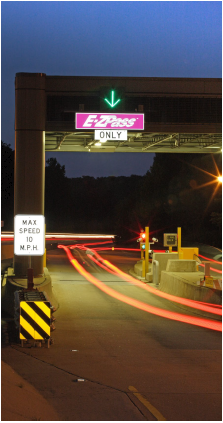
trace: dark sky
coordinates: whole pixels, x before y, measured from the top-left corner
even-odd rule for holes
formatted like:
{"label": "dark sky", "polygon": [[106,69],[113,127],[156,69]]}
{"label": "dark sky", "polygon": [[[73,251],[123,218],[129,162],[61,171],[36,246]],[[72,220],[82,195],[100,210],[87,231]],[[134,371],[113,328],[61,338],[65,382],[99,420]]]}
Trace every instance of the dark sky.
{"label": "dark sky", "polygon": [[[221,42],[222,16],[222,1],[76,1],[1,1],[1,68],[2,98],[1,139],[14,148],[14,81],[16,72],[42,72],[48,75],[165,77],[194,77],[217,78],[221,77],[222,66],[221,62],[222,48]],[[89,153],[47,153],[47,157],[56,157],[61,164],[65,164],[67,177],[73,177],[85,175],[97,176],[145,174],[152,164],[154,154],[134,153],[97,154]]]}

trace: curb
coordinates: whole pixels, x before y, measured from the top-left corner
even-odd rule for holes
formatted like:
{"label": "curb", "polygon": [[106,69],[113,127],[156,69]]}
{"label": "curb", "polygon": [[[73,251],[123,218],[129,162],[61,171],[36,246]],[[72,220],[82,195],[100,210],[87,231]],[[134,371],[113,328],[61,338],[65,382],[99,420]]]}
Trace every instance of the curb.
{"label": "curb", "polygon": [[[14,293],[17,291],[22,290],[27,288],[27,279],[16,279],[12,276],[8,276],[6,280],[6,284],[2,287],[1,304],[2,310],[3,310],[12,316],[14,316]],[[53,293],[52,288],[52,280],[47,268],[44,268],[44,273],[43,277],[39,278],[34,278],[34,288],[41,292],[44,292],[52,305],[54,306],[56,310],[59,308],[59,304],[56,298]]]}

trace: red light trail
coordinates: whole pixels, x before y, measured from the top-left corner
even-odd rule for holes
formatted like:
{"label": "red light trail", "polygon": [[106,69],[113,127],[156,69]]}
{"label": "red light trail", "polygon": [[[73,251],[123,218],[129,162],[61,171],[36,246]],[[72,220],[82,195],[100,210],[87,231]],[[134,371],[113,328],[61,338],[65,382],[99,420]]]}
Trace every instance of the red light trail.
{"label": "red light trail", "polygon": [[[132,251],[140,251],[142,250],[138,249],[122,248],[108,247],[98,247],[93,250],[95,251],[100,251],[115,250]],[[199,257],[201,257],[207,260],[207,261],[211,261],[217,264],[223,264],[220,262],[216,261],[212,259],[209,259],[203,256],[199,255]],[[211,270],[216,273],[222,274],[222,271],[214,268],[210,267],[210,271]],[[158,253],[161,252],[163,253],[165,251],[161,250],[155,250],[153,251]],[[204,264],[200,263],[198,263],[198,265],[204,267]]]}
{"label": "red light trail", "polygon": [[[217,269],[215,269],[211,267],[210,266],[210,270],[212,270],[212,271],[217,273],[222,274],[222,271]],[[205,267],[205,265],[201,263],[199,263],[199,266]]]}
{"label": "red light trail", "polygon": [[115,250],[128,251],[138,251],[136,252],[140,251],[140,249],[126,248],[109,247],[105,248],[107,247],[97,247],[93,250],[99,251],[100,249],[100,251],[107,250],[112,250],[117,251]]}
{"label": "red light trail", "polygon": [[[107,247],[106,247],[97,247],[93,250],[98,251],[114,250],[127,251],[141,251],[140,249],[128,248]],[[204,256],[199,254],[199,258],[200,257],[208,261],[213,262],[217,264],[222,265],[222,262],[217,261],[213,259],[210,259]],[[213,271],[217,273],[223,273],[221,272],[223,271],[219,270],[213,268],[209,268]],[[153,250],[154,253],[163,253],[166,251],[162,250]],[[198,263],[199,266],[203,266],[204,268],[204,264],[200,263]],[[91,244],[84,244],[87,245],[93,245]]]}
{"label": "red light trail", "polygon": [[95,245],[101,244],[99,245],[105,244],[109,244],[115,242],[111,240],[109,241],[110,240],[102,242],[98,241],[100,242],[90,243],[84,243],[84,246],[88,245],[92,245],[90,246]]}
{"label": "red light trail", "polygon": [[200,257],[208,261],[213,262],[217,264],[223,265],[222,264],[222,262],[214,260],[215,259],[211,259],[199,254],[199,258]]}
{"label": "red light trail", "polygon": [[[156,295],[169,300],[194,308],[214,314],[221,315],[223,311],[215,309],[217,308],[211,304],[206,303],[206,304],[187,299],[174,296],[170,294],[165,293],[154,288],[148,286],[127,274],[123,272],[115,266],[108,261],[103,259],[98,253],[94,253],[98,259],[98,263],[102,268],[102,264],[99,262],[103,262],[105,266],[103,268],[107,267],[112,270],[112,273],[123,278],[125,280],[136,285],[149,292]],[[92,254],[87,256],[92,259]]]}
{"label": "red light trail", "polygon": [[101,263],[95,258],[91,255],[89,254],[87,254],[88,257],[103,269],[110,272],[112,274],[117,275],[117,273],[116,272],[111,270],[112,269],[109,269],[104,265]]}
{"label": "red light trail", "polygon": [[129,297],[125,295],[119,293],[111,288],[107,286],[102,282],[97,279],[83,268],[73,256],[70,250],[67,246],[63,245],[58,245],[58,248],[62,248],[66,253],[70,262],[77,271],[90,282],[107,294],[125,303],[144,311],[154,314],[158,316],[167,318],[173,320],[190,324],[214,330],[218,331],[222,330],[221,322],[195,317],[160,309]]}

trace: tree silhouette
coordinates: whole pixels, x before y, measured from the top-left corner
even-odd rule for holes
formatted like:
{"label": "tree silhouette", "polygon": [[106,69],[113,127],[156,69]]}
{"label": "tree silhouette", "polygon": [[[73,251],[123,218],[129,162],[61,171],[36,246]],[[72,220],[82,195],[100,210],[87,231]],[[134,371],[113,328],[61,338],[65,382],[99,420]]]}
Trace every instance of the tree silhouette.
{"label": "tree silhouette", "polygon": [[[136,238],[141,229],[148,225],[152,233],[162,242],[163,233],[175,233],[178,227],[182,228],[183,241],[188,243],[195,242],[201,242],[221,248],[221,234],[222,198],[221,185],[216,182],[217,171],[221,172],[221,155],[197,154],[180,154],[156,153],[153,164],[144,176],[132,175],[128,177],[100,177],[96,178],[88,176],[77,178],[67,178],[64,165],[59,164],[55,158],[48,159],[46,163],[45,178],[45,211],[47,231],[60,231],[82,233],[114,233],[122,237],[123,242]],[[13,196],[14,154],[10,146],[2,142],[2,218],[5,222],[6,229],[13,229]]]}
{"label": "tree silhouette", "polygon": [[13,230],[14,225],[13,224],[13,219],[14,211],[13,213],[14,203],[14,152],[11,148],[10,144],[7,144],[1,141],[1,220],[4,221],[4,230]]}

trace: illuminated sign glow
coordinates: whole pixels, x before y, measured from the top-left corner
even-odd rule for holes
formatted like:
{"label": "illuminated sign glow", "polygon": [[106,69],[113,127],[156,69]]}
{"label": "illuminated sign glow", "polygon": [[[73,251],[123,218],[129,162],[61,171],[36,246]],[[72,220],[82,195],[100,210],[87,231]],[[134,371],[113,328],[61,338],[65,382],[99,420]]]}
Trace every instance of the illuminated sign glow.
{"label": "illuminated sign glow", "polygon": [[119,99],[115,101],[114,100],[114,91],[112,91],[111,94],[111,103],[107,98],[103,99],[111,106],[109,107],[113,107],[111,108],[115,107],[121,100],[122,99]]}
{"label": "illuminated sign glow", "polygon": [[144,114],[134,113],[129,114],[123,113],[119,113],[115,114],[111,113],[75,113],[75,129],[113,129],[120,128],[130,130],[144,130]]}

